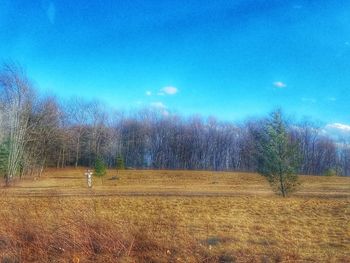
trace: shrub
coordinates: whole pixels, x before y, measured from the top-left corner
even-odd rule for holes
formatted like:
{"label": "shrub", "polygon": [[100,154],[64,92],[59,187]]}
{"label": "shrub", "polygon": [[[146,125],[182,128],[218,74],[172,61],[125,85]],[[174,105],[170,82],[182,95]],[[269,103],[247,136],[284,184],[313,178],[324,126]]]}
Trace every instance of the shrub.
{"label": "shrub", "polygon": [[122,155],[118,154],[116,158],[116,168],[119,170],[124,170],[125,168],[124,159]]}
{"label": "shrub", "polygon": [[0,174],[4,176],[6,174],[8,159],[9,154],[8,143],[4,143],[0,145]]}
{"label": "shrub", "polygon": [[337,174],[337,173],[336,169],[332,168],[331,168],[329,169],[328,169],[324,172],[324,176],[336,176]]}

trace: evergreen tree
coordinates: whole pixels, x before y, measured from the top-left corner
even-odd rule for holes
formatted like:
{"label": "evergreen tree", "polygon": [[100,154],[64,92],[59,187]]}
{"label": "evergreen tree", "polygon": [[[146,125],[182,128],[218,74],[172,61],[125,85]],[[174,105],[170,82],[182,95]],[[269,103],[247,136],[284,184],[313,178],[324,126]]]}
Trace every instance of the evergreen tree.
{"label": "evergreen tree", "polygon": [[273,113],[264,130],[264,134],[261,138],[259,150],[259,165],[258,169],[259,173],[266,177],[273,189],[284,197],[295,190],[299,183],[297,174],[299,163],[299,157],[297,144],[291,142],[289,135],[288,136],[286,125],[282,117],[281,111],[278,110]]}
{"label": "evergreen tree", "polygon": [[106,172],[107,168],[105,163],[101,157],[99,156],[96,158],[94,170],[94,175],[98,177],[102,177],[106,175]]}
{"label": "evergreen tree", "polygon": [[0,172],[1,176],[5,176],[6,174],[8,162],[9,152],[8,143],[4,143],[0,145]]}
{"label": "evergreen tree", "polygon": [[120,154],[118,154],[116,158],[116,168],[119,170],[124,170],[125,168],[124,159],[122,155]]}

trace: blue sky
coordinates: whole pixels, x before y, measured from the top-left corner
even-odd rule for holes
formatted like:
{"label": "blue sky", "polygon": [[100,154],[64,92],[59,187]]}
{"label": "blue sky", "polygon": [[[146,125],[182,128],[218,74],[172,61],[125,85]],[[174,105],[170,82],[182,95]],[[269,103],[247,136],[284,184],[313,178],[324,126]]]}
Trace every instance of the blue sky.
{"label": "blue sky", "polygon": [[198,114],[205,116],[213,115],[222,120],[241,120],[247,117],[264,115],[276,107],[282,107],[287,114],[297,118],[307,116],[327,124],[350,128],[350,95],[350,1],[261,0],[223,1],[166,0],[162,1],[133,0],[77,1],[66,0],[54,1],[0,0],[0,59],[18,61],[23,65],[40,90],[56,94],[60,97],[68,98],[75,95],[88,98],[97,98],[118,109],[127,109],[143,107],[153,107],[166,112],[177,112],[185,115]]}

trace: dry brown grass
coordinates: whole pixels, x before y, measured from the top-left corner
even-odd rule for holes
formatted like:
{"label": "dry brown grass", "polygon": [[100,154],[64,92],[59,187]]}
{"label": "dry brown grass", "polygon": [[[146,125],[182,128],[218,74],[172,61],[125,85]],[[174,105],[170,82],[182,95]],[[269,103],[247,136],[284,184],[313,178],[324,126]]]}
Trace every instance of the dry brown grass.
{"label": "dry brown grass", "polygon": [[[350,262],[350,229],[349,225],[350,211],[350,178],[302,177],[303,186],[295,196],[283,199],[273,194],[264,179],[256,174],[172,171],[126,171],[120,172],[110,171],[103,182],[96,180],[93,190],[86,189],[82,170],[49,170],[39,180],[27,179],[21,181],[11,188],[2,189],[2,197],[0,201],[0,255],[3,262]],[[108,180],[117,174],[119,180]]]}

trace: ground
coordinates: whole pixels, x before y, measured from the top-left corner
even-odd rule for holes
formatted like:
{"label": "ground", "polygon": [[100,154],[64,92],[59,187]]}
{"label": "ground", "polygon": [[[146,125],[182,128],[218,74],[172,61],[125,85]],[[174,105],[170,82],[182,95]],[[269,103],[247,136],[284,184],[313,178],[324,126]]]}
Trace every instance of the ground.
{"label": "ground", "polygon": [[10,188],[1,188],[0,239],[0,254],[3,262],[350,262],[350,178],[338,177],[300,176],[301,185],[299,191],[290,197],[283,198],[274,194],[265,179],[257,174],[244,173],[190,171],[146,171],[132,170],[122,171],[110,170],[105,178],[94,178],[94,185],[92,189],[87,188],[83,169],[46,170],[41,178],[30,178],[19,180]]}

